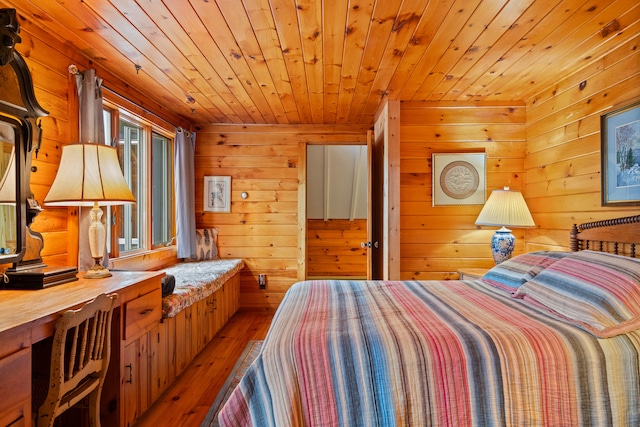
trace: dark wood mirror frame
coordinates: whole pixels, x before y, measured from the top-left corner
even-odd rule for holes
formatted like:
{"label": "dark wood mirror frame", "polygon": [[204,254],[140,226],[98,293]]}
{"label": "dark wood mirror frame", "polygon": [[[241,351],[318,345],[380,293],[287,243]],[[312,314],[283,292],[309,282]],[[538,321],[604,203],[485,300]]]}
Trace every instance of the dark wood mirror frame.
{"label": "dark wood mirror frame", "polygon": [[30,72],[23,58],[15,49],[16,44],[20,43],[19,26],[15,9],[0,9],[0,120],[11,125],[15,129],[16,139],[15,143],[16,193],[16,246],[15,253],[1,257],[0,263],[12,263],[11,267],[5,270],[2,288],[37,289],[78,279],[76,267],[49,268],[42,262],[41,251],[44,245],[42,234],[31,230],[30,226],[36,216],[42,209],[33,196],[30,187],[30,179],[33,152],[37,155],[40,148],[42,133],[40,122],[42,117],[48,116],[48,112],[40,106],[36,99]]}

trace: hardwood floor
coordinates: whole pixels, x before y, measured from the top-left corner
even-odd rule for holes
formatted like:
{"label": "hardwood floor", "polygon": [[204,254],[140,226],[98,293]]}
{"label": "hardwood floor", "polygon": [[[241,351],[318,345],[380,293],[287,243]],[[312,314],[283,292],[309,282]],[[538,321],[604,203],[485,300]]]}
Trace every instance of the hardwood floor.
{"label": "hardwood floor", "polygon": [[227,324],[205,348],[200,353],[170,387],[140,419],[134,426],[139,427],[153,427],[170,426],[199,427],[219,391],[249,340],[264,339],[272,320],[273,313],[241,310],[234,315]]}

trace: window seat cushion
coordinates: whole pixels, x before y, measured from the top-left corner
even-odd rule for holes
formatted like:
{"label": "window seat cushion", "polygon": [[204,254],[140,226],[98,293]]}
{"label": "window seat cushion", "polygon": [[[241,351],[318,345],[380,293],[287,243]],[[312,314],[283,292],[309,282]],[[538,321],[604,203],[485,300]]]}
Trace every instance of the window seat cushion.
{"label": "window seat cushion", "polygon": [[175,276],[175,288],[172,294],[162,298],[163,317],[173,317],[187,307],[217,291],[223,284],[244,267],[244,262],[240,259],[219,259],[215,260],[192,262],[185,262],[177,264],[162,270],[167,274]]}

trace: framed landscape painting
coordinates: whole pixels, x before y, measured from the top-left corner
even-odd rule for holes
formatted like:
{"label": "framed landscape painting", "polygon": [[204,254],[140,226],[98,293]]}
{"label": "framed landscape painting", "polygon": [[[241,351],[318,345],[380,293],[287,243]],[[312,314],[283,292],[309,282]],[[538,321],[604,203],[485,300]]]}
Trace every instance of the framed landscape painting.
{"label": "framed landscape painting", "polygon": [[602,183],[602,206],[640,206],[640,101],[631,105],[606,114],[601,117],[601,155],[602,167],[601,171]]}

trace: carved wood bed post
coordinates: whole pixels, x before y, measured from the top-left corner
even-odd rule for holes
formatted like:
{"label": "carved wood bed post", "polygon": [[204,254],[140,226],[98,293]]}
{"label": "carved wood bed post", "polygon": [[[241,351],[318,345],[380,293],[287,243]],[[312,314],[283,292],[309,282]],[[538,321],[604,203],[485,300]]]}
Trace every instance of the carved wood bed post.
{"label": "carved wood bed post", "polygon": [[570,234],[570,251],[575,252],[579,251],[579,242],[577,238],[578,231],[577,224],[574,223],[571,229]]}

